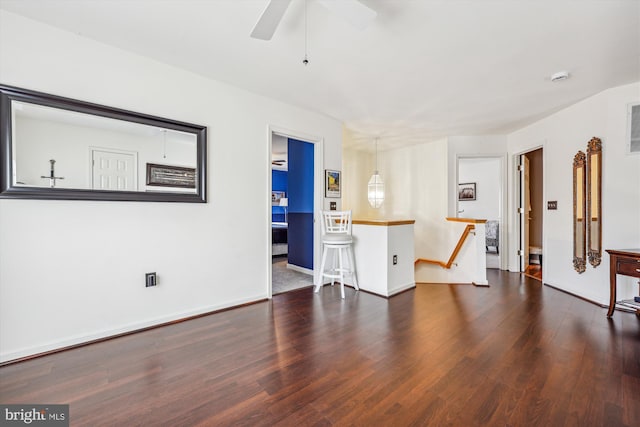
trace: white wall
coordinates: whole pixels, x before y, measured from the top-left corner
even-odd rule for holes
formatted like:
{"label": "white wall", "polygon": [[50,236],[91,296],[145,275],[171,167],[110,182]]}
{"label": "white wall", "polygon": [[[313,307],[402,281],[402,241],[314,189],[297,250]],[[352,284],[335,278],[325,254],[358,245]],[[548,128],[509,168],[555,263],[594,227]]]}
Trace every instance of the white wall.
{"label": "white wall", "polygon": [[356,150],[345,150],[343,159],[345,174],[343,201],[344,208],[353,210],[354,219],[415,219],[416,247],[416,256],[421,256],[422,249],[430,246],[426,242],[436,237],[437,224],[445,221],[446,213],[446,174],[447,170],[446,157],[446,139],[437,142],[378,153],[378,168],[385,184],[385,201],[379,209],[374,209],[369,206],[366,193],[367,183],[373,171],[374,163],[374,154]]}
{"label": "white wall", "polygon": [[342,162],[342,208],[346,210],[352,210],[354,218],[376,218],[378,213],[376,209],[371,208],[367,199],[367,184],[375,168],[375,158],[374,153],[367,151],[349,148],[348,143],[352,140],[353,135],[346,127],[343,131],[343,138],[344,144]]}
{"label": "white wall", "polygon": [[[603,140],[603,249],[640,247],[640,154],[626,154],[627,104],[640,101],[640,82],[607,90],[507,136],[453,137],[433,145],[427,144],[380,153],[380,171],[386,183],[387,199],[378,212],[368,207],[363,189],[373,169],[372,154],[348,150],[344,154],[345,186],[344,204],[365,217],[416,218],[416,257],[442,259],[438,248],[453,238],[456,231],[449,231],[436,224],[448,216],[456,216],[456,164],[458,159],[470,156],[500,157],[504,163],[502,229],[508,231],[508,241],[502,240],[503,253],[508,253],[508,266],[511,271],[519,271],[515,249],[519,234],[514,214],[517,200],[517,181],[513,166],[515,155],[544,147],[544,207],[548,200],[558,200],[558,211],[543,211],[544,282],[600,303],[608,304],[609,256],[603,251],[602,264],[596,268],[588,265],[586,273],[578,274],[572,268],[572,158],[578,150],[585,150],[587,141],[596,136]],[[637,293],[637,281],[618,275],[619,297],[628,298]],[[416,272],[416,282],[424,281],[419,268]],[[431,192],[444,186],[446,190]],[[507,233],[500,233],[503,239]]]}
{"label": "white wall", "polygon": [[[610,89],[584,100],[534,124],[508,135],[510,184],[515,183],[514,161],[515,155],[539,146],[544,145],[544,184],[545,200],[558,200],[558,209],[553,211],[544,210],[544,243],[543,276],[544,282],[597,302],[608,304],[609,288],[609,256],[604,251],[601,266],[594,268],[588,264],[585,273],[579,274],[573,270],[572,259],[572,160],[578,150],[586,151],[587,142],[594,136],[602,139],[603,147],[602,194],[602,233],[603,249],[627,248],[640,247],[640,156],[626,154],[627,104],[640,101],[640,82]],[[628,298],[637,293],[637,285],[629,278],[618,276],[619,296]],[[511,185],[509,215],[511,246],[515,247],[517,233],[514,215],[515,185]],[[511,271],[517,271],[517,261],[514,254],[510,254],[509,263]]]}
{"label": "white wall", "polygon": [[[370,208],[366,198],[366,186],[375,166],[374,153],[348,149],[344,149],[343,160],[346,180],[343,196],[344,209],[352,209],[355,218],[390,219],[415,219],[414,236],[415,257],[446,261],[455,247],[466,224],[446,221],[449,195],[449,145],[447,139],[434,142],[379,152],[378,157],[378,169],[385,183],[385,201],[379,209]],[[456,265],[451,269],[444,269],[437,265],[419,264],[415,271],[415,281],[419,283],[469,283],[473,281],[480,282],[477,276],[476,236],[470,235],[461,250]],[[484,241],[483,229],[480,238]],[[345,141],[350,137],[346,132]],[[484,255],[484,242],[481,246]]]}
{"label": "white wall", "polygon": [[500,158],[463,158],[458,160],[458,183],[476,183],[476,200],[458,201],[458,211],[463,210],[465,211],[456,216],[463,218],[470,218],[496,220],[500,218],[501,173]]}
{"label": "white wall", "polygon": [[[0,358],[6,360],[190,315],[268,297],[270,210],[269,125],[323,139],[325,169],[341,169],[341,124],[335,120],[265,98],[203,77],[2,11],[0,15],[0,81],[6,84],[201,125],[208,126],[208,204],[77,201],[0,200]],[[144,272],[158,271],[159,287],[144,288]]]}
{"label": "white wall", "polygon": [[[379,152],[378,157],[378,169],[385,183],[385,201],[379,209],[370,208],[366,198],[366,186],[375,166],[374,154],[355,150],[345,150],[343,157],[345,176],[345,190],[343,194],[343,207],[353,210],[355,218],[392,219],[415,219],[414,236],[415,257],[442,260],[447,260],[460,235],[458,224],[446,221],[448,193],[448,147],[447,140]],[[416,269],[415,282],[445,282],[450,280],[452,272],[437,266],[421,265]],[[454,277],[461,277],[458,281],[471,282],[475,264],[469,265],[470,273],[454,273]],[[462,250],[461,256],[466,256],[469,247],[473,247],[470,239]]]}

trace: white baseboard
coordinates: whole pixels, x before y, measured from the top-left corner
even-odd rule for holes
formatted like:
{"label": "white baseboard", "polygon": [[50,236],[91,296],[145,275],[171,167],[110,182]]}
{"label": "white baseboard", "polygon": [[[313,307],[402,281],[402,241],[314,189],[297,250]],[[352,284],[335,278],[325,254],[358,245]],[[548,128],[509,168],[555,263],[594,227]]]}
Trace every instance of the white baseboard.
{"label": "white baseboard", "polygon": [[286,267],[289,269],[305,274],[313,276],[313,270],[302,267],[295,265],[287,263]]}
{"label": "white baseboard", "polygon": [[49,342],[23,348],[6,352],[0,351],[0,363],[2,363],[18,359],[69,347],[122,334],[136,331],[170,322],[238,306],[266,299],[266,295],[259,297],[246,298],[230,302],[226,304],[207,306],[192,310],[155,318],[140,322],[131,323],[117,328],[101,330],[94,333],[79,336],[75,336],[54,340]]}
{"label": "white baseboard", "polygon": [[387,296],[392,296],[396,294],[400,293],[409,289],[417,287],[415,282],[411,282],[411,283],[406,284],[389,291],[389,295]]}

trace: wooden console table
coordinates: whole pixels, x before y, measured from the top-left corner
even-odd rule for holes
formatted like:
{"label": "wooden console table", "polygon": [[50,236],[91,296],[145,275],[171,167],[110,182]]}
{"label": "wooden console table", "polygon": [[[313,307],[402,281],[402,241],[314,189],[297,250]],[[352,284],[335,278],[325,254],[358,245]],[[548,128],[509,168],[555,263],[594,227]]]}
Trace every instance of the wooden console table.
{"label": "wooden console table", "polygon": [[[616,250],[610,249],[605,251],[610,254],[610,302],[607,317],[612,317],[616,304],[617,282],[617,274],[640,278],[640,248],[635,249],[626,249]],[[640,315],[640,310],[636,310],[636,315]]]}

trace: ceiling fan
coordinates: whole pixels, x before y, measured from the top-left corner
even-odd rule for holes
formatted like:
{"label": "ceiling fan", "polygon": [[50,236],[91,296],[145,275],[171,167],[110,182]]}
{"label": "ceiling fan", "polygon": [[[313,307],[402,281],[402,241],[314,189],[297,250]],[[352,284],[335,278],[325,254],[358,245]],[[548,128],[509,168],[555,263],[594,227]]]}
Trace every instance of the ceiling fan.
{"label": "ceiling fan", "polygon": [[[344,19],[357,29],[361,30],[367,27],[376,17],[378,13],[356,0],[315,0],[331,11]],[[266,8],[251,32],[251,37],[256,39],[267,40],[271,39],[289,5],[292,0],[270,0]]]}

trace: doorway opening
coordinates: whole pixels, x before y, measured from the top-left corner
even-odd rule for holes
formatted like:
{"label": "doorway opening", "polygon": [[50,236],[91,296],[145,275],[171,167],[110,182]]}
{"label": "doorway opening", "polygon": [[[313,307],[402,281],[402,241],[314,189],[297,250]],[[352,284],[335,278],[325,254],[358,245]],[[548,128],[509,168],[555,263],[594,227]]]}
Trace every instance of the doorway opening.
{"label": "doorway opening", "polygon": [[318,194],[322,194],[317,187],[322,185],[322,174],[317,172],[322,168],[322,139],[280,131],[271,130],[270,141],[271,153],[270,158],[271,168],[269,193],[271,197],[270,210],[271,231],[270,248],[271,265],[269,295],[281,293],[300,288],[314,286],[314,267],[317,254],[314,213],[322,201],[318,199]]}
{"label": "doorway opening", "polygon": [[505,214],[504,210],[506,205],[504,201],[505,189],[505,155],[490,156],[478,155],[476,156],[457,156],[457,172],[458,194],[456,201],[456,216],[462,218],[483,219],[487,220],[486,227],[485,255],[487,268],[498,269],[506,269],[506,240],[504,222]]}
{"label": "doorway opening", "polygon": [[519,248],[518,252],[520,271],[527,276],[540,281],[543,281],[543,216],[544,212],[543,177],[543,148],[538,148],[518,155],[519,189],[519,203],[518,207],[519,229]]}

